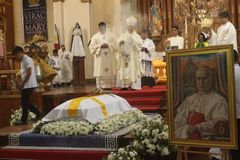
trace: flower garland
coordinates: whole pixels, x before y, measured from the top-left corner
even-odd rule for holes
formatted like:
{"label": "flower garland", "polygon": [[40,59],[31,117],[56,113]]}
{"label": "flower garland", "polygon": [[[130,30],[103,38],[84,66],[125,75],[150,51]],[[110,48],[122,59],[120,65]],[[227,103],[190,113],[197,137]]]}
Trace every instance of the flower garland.
{"label": "flower garland", "polygon": [[36,127],[42,125],[40,133],[44,134],[53,135],[58,135],[73,136],[82,135],[86,135],[93,132],[93,125],[87,122],[76,120],[71,119],[67,120],[61,120],[53,122],[51,122],[44,124],[40,123],[34,128],[36,132]]}
{"label": "flower garland", "polygon": [[[12,126],[19,124],[21,122],[22,112],[22,108],[19,109],[14,111],[11,115],[10,122],[9,121],[11,127]],[[29,122],[30,121],[35,119],[36,117],[36,115],[34,113],[30,112],[29,111],[28,118]]]}
{"label": "flower garland", "polygon": [[96,133],[101,134],[108,134],[113,133],[119,130],[135,123],[142,120],[145,116],[140,110],[133,110],[126,113],[118,114],[110,117],[103,120],[95,126]]}
{"label": "flower garland", "polygon": [[[142,160],[144,156],[152,156],[156,155],[159,156],[166,156],[170,154],[172,151],[173,153],[175,149],[173,146],[169,146],[168,139],[168,126],[165,124],[161,115],[157,115],[156,117],[152,118],[147,117],[136,127],[135,128],[132,133],[134,141],[129,145],[124,148],[120,148],[115,152],[110,153],[106,158],[106,160],[118,160],[122,159],[137,160]],[[126,154],[130,154],[130,152],[132,156],[127,156],[130,158],[126,158]]]}
{"label": "flower garland", "polygon": [[38,133],[52,135],[63,135],[67,136],[82,135],[90,134],[94,132],[94,133],[99,134],[104,134],[104,135],[112,133],[135,123],[138,122],[146,116],[140,111],[138,110],[133,110],[128,112],[112,116],[103,120],[97,124],[95,125],[92,124],[85,121],[76,120],[76,119],[59,120],[51,122],[43,122],[41,121],[35,124],[33,128],[33,132]]}

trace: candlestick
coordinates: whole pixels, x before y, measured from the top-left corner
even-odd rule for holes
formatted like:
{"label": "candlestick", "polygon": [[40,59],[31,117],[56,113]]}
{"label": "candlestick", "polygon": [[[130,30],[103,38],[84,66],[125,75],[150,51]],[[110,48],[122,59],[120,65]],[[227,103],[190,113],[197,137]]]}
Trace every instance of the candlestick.
{"label": "candlestick", "polygon": [[188,26],[187,21],[187,15],[185,18],[185,33],[187,36],[188,29],[188,27],[187,24]]}

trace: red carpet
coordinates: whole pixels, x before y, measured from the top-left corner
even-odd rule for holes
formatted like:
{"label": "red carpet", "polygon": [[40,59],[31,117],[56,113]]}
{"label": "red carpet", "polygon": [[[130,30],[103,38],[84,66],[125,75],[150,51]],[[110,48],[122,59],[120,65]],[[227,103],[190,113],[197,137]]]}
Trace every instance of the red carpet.
{"label": "red carpet", "polygon": [[0,149],[0,159],[22,159],[41,160],[101,160],[109,154],[108,152],[104,151],[83,151],[73,150],[75,151],[67,150],[40,150],[20,149]]}
{"label": "red carpet", "polygon": [[137,108],[143,111],[148,112],[158,112],[166,106],[167,99],[166,97],[166,93],[167,87],[165,86],[156,86],[152,87],[143,87],[143,89],[141,90],[133,90],[121,91],[119,88],[113,89],[114,94],[118,95],[126,99],[132,106]]}

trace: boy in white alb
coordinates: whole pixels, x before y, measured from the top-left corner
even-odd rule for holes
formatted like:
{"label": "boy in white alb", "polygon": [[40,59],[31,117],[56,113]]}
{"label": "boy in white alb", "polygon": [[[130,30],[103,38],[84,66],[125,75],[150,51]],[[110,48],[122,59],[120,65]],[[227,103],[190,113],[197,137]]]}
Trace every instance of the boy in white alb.
{"label": "boy in white alb", "polygon": [[184,38],[180,36],[179,35],[179,30],[178,26],[173,26],[172,29],[172,34],[174,35],[166,40],[166,45],[169,45],[165,47],[168,48],[170,48],[172,50],[173,48],[178,49],[183,49],[184,47]]}
{"label": "boy in white alb", "polygon": [[21,63],[21,70],[22,84],[20,88],[21,92],[21,99],[22,115],[20,124],[27,124],[28,112],[29,111],[33,112],[37,116],[36,119],[39,119],[41,115],[38,109],[32,104],[30,100],[32,93],[34,90],[34,89],[38,87],[35,73],[33,60],[29,56],[25,55],[22,47],[17,46],[13,49],[12,53]]}
{"label": "boy in white alb", "polygon": [[237,40],[237,33],[236,29],[233,24],[229,21],[229,13],[227,12],[223,12],[219,14],[219,16],[221,20],[222,25],[218,28],[217,33],[217,40],[216,44],[218,45],[222,45],[233,44],[234,50],[238,51]]}
{"label": "boy in white alb", "polygon": [[144,74],[143,72],[142,82],[142,86],[154,86],[155,84],[153,69],[152,61],[152,57],[155,52],[155,46],[154,42],[150,39],[148,37],[148,32],[145,28],[141,33],[141,37],[143,41],[143,45],[141,51],[141,57],[142,67]]}
{"label": "boy in white alb", "polygon": [[52,82],[54,88],[55,87],[60,87],[61,85],[61,72],[62,64],[60,56],[58,56],[58,49],[54,49],[53,52],[53,56],[51,58],[50,62],[50,66],[54,68],[54,69],[57,73],[56,77],[54,78]]}

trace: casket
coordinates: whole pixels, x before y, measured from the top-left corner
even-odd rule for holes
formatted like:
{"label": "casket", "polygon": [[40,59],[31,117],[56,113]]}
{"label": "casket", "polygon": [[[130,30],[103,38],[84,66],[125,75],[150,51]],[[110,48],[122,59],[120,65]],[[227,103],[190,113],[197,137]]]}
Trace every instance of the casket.
{"label": "casket", "polygon": [[45,121],[52,121],[61,119],[72,118],[76,118],[84,120],[86,120],[89,122],[94,124],[104,119],[104,118],[132,110],[135,108],[131,107],[129,103],[123,98],[113,94],[104,94],[102,95],[86,97],[81,97],[69,100],[63,103],[55,108],[45,116],[42,120]]}

